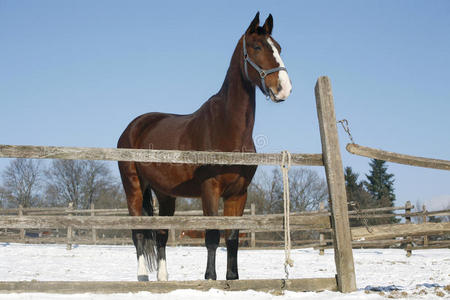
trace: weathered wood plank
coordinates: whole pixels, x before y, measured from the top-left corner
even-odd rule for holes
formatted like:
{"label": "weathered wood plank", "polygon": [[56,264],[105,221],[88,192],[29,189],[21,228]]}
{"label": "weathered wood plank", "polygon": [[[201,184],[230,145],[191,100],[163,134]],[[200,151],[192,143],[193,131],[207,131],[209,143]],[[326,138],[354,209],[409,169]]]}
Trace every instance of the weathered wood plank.
{"label": "weathered wood plank", "polygon": [[351,292],[356,290],[356,280],[352,250],[350,228],[348,214],[346,190],[341,156],[340,152],[339,143],[331,84],[328,77],[324,76],[318,79],[315,88],[316,103],[321,137],[323,158],[326,174],[332,214],[332,227],[334,231],[334,248],[337,276],[338,287],[341,292]]}
{"label": "weathered wood plank", "polygon": [[69,294],[94,293],[101,294],[124,293],[135,293],[145,291],[155,293],[164,293],[181,289],[191,289],[205,291],[212,289],[218,289],[226,291],[238,291],[253,290],[266,292],[287,290],[294,291],[321,291],[325,290],[336,291],[337,287],[335,278],[305,278],[292,280],[276,279],[242,280],[227,281],[229,280],[220,280],[214,281],[210,280],[184,281],[163,281],[137,282],[91,281],[87,282],[73,281],[62,281],[58,282],[44,281],[0,282],[0,293],[46,293]]}
{"label": "weathered wood plank", "polygon": [[[400,210],[404,210],[405,208],[405,206],[397,206],[393,207],[387,207],[375,208],[361,209],[360,211],[364,213],[376,212],[391,211]],[[347,213],[351,214],[356,214],[360,212],[352,210]],[[414,208],[414,206],[413,206],[410,208]]]}
{"label": "weathered wood plank", "polygon": [[[65,244],[68,240],[64,237],[49,237],[29,238],[25,238],[23,241],[13,236],[9,237],[4,237],[0,236],[0,242],[18,243],[33,244]],[[133,243],[130,233],[130,238],[103,238],[99,239],[95,242],[90,238],[84,238],[76,237],[71,240],[72,244],[93,245],[93,244],[100,245],[108,245],[127,244],[132,245]]]}
{"label": "weathered wood plank", "polygon": [[[143,216],[139,217],[121,216],[24,216],[20,217],[16,216],[2,216],[0,219],[0,228],[66,228],[70,226],[74,228],[87,229],[95,228],[98,229],[217,229],[221,230],[226,229],[245,229],[258,231],[258,229],[283,230],[283,215],[272,215],[260,216],[225,217],[221,216],[202,217],[204,216],[185,216],[163,217],[157,216],[151,217]],[[329,217],[325,216],[294,216],[290,218],[292,230],[306,230],[328,228],[330,227]]]}
{"label": "weathered wood plank", "polygon": [[436,223],[414,224],[397,224],[381,225],[369,226],[372,232],[368,232],[368,230],[364,227],[360,227],[352,228],[351,231],[353,240],[363,239],[368,240],[374,240],[384,238],[391,238],[405,236],[412,236],[435,235],[440,235],[445,234],[450,232],[450,222],[443,223]]}
{"label": "weathered wood plank", "polygon": [[[130,161],[156,163],[182,163],[206,165],[210,164],[227,165],[280,165],[282,162],[282,154],[238,152],[219,152],[197,151],[162,150],[148,149],[127,149],[105,148],[67,147],[45,146],[7,145],[0,145],[0,157],[11,158],[61,159],[82,160],[99,160]],[[323,166],[322,154],[291,154],[291,165]]]}
{"label": "weathered wood plank", "polygon": [[[70,211],[66,208],[62,207],[57,209],[47,208],[24,208],[23,211],[26,215],[62,215],[72,213],[75,215],[88,214],[92,214],[93,211],[95,215],[103,216],[110,215],[129,215],[128,209],[90,209],[84,209],[72,210]],[[204,211],[200,210],[192,210],[184,211],[180,210],[175,212],[175,215],[186,216],[202,216]],[[0,209],[0,215],[11,214],[17,214],[18,209]],[[250,214],[250,209],[245,209],[243,214]],[[154,215],[158,215],[159,209],[154,209]],[[223,210],[219,210],[219,215],[223,214]]]}
{"label": "weathered wood plank", "polygon": [[450,170],[450,161],[446,160],[421,157],[402,154],[387,151],[363,146],[356,144],[347,144],[346,148],[348,152],[357,155],[391,162],[408,165],[429,168],[446,170]]}

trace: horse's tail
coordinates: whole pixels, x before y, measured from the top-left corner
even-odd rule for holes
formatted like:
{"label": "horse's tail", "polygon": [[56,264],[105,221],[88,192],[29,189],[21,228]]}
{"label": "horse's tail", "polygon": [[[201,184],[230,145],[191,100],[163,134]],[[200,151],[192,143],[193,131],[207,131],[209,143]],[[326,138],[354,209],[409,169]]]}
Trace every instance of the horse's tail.
{"label": "horse's tail", "polygon": [[[155,230],[151,229],[145,229],[143,230],[139,230],[138,232],[143,234],[143,239],[136,243],[137,256],[143,255],[149,272],[156,270],[157,253],[156,248],[156,234]],[[150,186],[148,186],[145,191],[143,195],[143,216],[154,216],[153,210],[154,211],[153,205],[152,192]]]}

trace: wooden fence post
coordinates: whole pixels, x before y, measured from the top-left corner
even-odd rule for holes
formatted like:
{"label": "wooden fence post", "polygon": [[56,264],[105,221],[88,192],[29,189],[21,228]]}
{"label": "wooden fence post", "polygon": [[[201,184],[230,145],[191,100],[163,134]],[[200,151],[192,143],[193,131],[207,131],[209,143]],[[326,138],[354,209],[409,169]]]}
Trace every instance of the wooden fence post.
{"label": "wooden fence post", "polygon": [[[250,244],[251,248],[255,248],[256,246],[256,235],[254,230],[252,230],[251,233],[251,242]],[[253,203],[251,203],[251,214],[252,216],[256,215],[256,211],[255,204]]]}
{"label": "wooden fence post", "polygon": [[171,244],[171,246],[175,246],[177,245],[176,234],[176,229],[169,229],[169,244]]}
{"label": "wooden fence post", "polygon": [[[72,232],[73,230],[71,225],[70,224],[67,228],[67,244],[66,248],[67,250],[71,250],[72,248]],[[74,203],[70,202],[68,207],[69,211],[72,211],[73,209],[73,204]],[[72,216],[73,214],[69,212],[68,215],[68,216]]]}
{"label": "wooden fence post", "polygon": [[[423,205],[422,210],[422,215],[424,225],[426,222],[427,224],[427,212],[426,207],[427,206]],[[422,238],[424,239],[423,241],[423,245],[424,247],[428,247],[429,243],[428,242],[428,236],[426,235]]]}
{"label": "wooden fence post", "polygon": [[[20,238],[23,242],[25,238],[25,229],[21,228],[23,229],[20,229]],[[21,217],[23,216],[23,206],[21,205],[19,205],[18,212],[18,216]]]}
{"label": "wooden fence post", "polygon": [[[96,244],[97,240],[97,232],[95,228],[92,228],[92,238],[93,244]],[[95,216],[95,204],[92,202],[90,206],[91,212],[91,216]]]}
{"label": "wooden fence post", "polygon": [[331,84],[328,77],[322,76],[317,81],[315,88],[316,103],[321,137],[323,161],[325,168],[330,202],[332,226],[333,230],[334,252],[337,274],[337,279],[338,289],[343,293],[351,292],[356,290],[356,280],[352,248],[352,240],[349,222],[345,181],[339,143]]}
{"label": "wooden fence post", "polygon": [[[410,224],[411,222],[411,217],[410,213],[411,213],[412,206],[410,201],[407,201],[405,205],[405,222],[406,224]],[[412,250],[411,237],[407,237],[405,238],[409,241],[408,242],[406,246],[406,256],[409,257],[412,255]]]}
{"label": "wooden fence post", "polygon": [[[324,241],[325,240],[324,233],[322,232],[320,232],[319,237],[319,255],[324,255],[324,252],[326,244]],[[322,202],[320,203],[319,212],[324,212],[325,210],[325,206],[324,202]]]}

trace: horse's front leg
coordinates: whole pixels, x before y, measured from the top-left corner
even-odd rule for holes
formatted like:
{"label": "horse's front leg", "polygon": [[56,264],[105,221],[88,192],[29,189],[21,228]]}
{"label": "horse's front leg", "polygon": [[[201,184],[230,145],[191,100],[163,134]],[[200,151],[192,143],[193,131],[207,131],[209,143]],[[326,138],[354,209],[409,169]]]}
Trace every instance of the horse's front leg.
{"label": "horse's front leg", "polygon": [[[201,197],[204,216],[218,216],[218,208],[219,200],[221,192],[220,190],[220,186],[216,179],[211,178],[202,183],[202,193]],[[215,280],[217,279],[215,263],[216,259],[216,251],[219,245],[220,238],[220,234],[219,230],[206,230],[205,235],[205,245],[207,249],[207,263],[205,275],[205,279],[210,280]]]}
{"label": "horse's front leg", "polygon": [[[238,270],[238,264],[237,259],[239,240],[239,230],[226,230],[225,234],[227,250],[227,267],[226,280],[234,280],[239,279]],[[224,216],[242,216],[247,198],[247,193],[237,196],[233,196],[224,200]]]}

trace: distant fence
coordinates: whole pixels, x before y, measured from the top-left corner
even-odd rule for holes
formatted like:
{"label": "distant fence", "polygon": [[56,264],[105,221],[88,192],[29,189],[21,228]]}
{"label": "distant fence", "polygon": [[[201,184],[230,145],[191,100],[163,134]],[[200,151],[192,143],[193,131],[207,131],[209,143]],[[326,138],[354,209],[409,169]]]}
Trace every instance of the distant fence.
{"label": "distant fence", "polygon": [[[103,237],[96,231],[107,226],[99,226],[93,221],[90,228],[85,224],[77,223],[77,217],[89,215],[93,217],[119,217],[112,222],[121,220],[128,215],[128,209],[95,209],[92,205],[91,209],[75,210],[71,208],[32,208],[0,209],[0,214],[3,221],[0,221],[0,242],[45,243],[67,243],[69,250],[72,244],[133,244],[130,236],[124,236],[123,232],[113,236]],[[405,206],[366,209],[349,211],[349,219],[369,220],[384,218],[401,217],[405,219],[405,224],[375,225],[364,227],[352,227],[352,248],[376,248],[393,247],[404,248],[409,256],[414,249],[424,249],[450,247],[450,239],[444,235],[450,224],[446,223],[428,223],[428,218],[434,216],[450,216],[450,210],[428,211],[424,207],[422,212],[412,212],[413,207],[408,201]],[[322,210],[293,215],[293,231],[304,230],[320,233],[316,239],[292,239],[292,245],[297,248],[313,247],[323,254],[325,249],[333,247],[329,218],[331,214],[322,208]],[[245,209],[244,214],[250,219],[266,226],[253,227],[247,224],[248,229],[242,231],[249,235],[240,238],[243,245],[251,248],[260,247],[282,247],[283,240],[264,237],[259,238],[258,233],[284,230],[280,225],[272,225],[272,220],[279,223],[283,220],[281,215],[255,215],[255,205],[251,204],[251,209]],[[185,229],[182,224],[177,227],[172,227],[169,234],[169,245],[204,245],[204,239],[186,236],[181,238],[180,234]],[[31,217],[20,224],[21,230],[9,231],[5,228],[1,231],[2,225],[7,225],[7,215],[12,216]],[[192,210],[188,211],[177,211],[175,215],[180,217],[193,216],[197,217],[202,216],[202,210]],[[50,223],[72,215],[71,221],[60,223],[51,223],[58,226],[47,227]],[[107,228],[119,230],[131,229],[127,224]],[[411,217],[415,217],[421,220],[422,224],[411,224]],[[75,232],[73,228],[83,228],[84,231]],[[296,223],[296,218],[303,224]],[[402,232],[398,231],[400,225]],[[433,236],[432,241],[428,236]],[[38,221],[33,217],[39,217]],[[156,224],[159,228],[162,224]]]}
{"label": "distant fence", "polygon": [[[73,226],[64,227],[59,226],[50,228],[33,228],[8,231],[7,228],[0,229],[0,242],[12,242],[37,244],[44,243],[67,243],[70,250],[72,244],[132,244],[131,235],[124,232],[123,231],[130,228],[123,228],[122,234],[109,234],[107,238],[104,233],[98,232],[97,228],[87,229],[80,233],[72,230],[71,237],[68,228],[73,228]],[[95,209],[92,204],[91,209],[86,209],[74,210],[70,207],[46,208],[24,208],[22,207],[10,209],[0,209],[0,216],[13,215],[22,216],[38,216],[42,218],[53,216],[82,216],[86,215],[95,216],[129,216],[128,209],[124,208],[120,209]],[[194,244],[198,244],[199,239],[192,239],[186,238],[180,239],[180,229],[177,234],[175,230],[170,230],[169,237],[169,245]],[[175,216],[203,216],[202,210],[190,210],[188,211],[176,211]],[[250,214],[255,215],[254,204],[251,209],[245,209],[243,214]],[[154,215],[158,214],[157,208]],[[254,233],[251,235],[254,240]]]}
{"label": "distant fence", "polygon": [[[169,240],[171,244],[196,243],[191,239],[180,239],[174,232],[188,229],[199,230],[210,228],[225,229],[241,229],[249,233],[250,246],[255,244],[255,232],[270,232],[283,230],[283,214],[261,215],[256,215],[254,205],[251,210],[246,209],[243,217],[202,217],[202,211],[177,211],[174,217],[128,217],[128,209],[97,209],[75,210],[68,208],[30,208],[6,209],[0,210],[0,227],[3,237],[0,234],[0,241],[13,241],[33,243],[39,242],[64,243],[70,245],[74,243],[90,244],[101,243],[130,243],[132,239],[102,239],[97,236],[97,229],[113,230],[168,228],[171,232]],[[296,230],[321,230],[332,231],[328,213],[306,212],[308,213],[294,213],[291,217],[291,229]],[[93,231],[91,237],[83,236],[74,236],[73,229],[84,229]],[[33,238],[27,236],[26,231],[40,228],[40,236]],[[20,229],[20,234],[8,234],[7,228]],[[51,231],[51,236],[43,233]]]}
{"label": "distant fence", "polygon": [[[353,248],[384,248],[389,247],[394,248],[404,248],[408,257],[413,250],[450,247],[450,222],[434,223],[429,222],[429,217],[439,217],[450,216],[450,210],[427,211],[424,205],[422,211],[416,212],[412,212],[413,207],[409,201],[403,206],[366,209],[349,211],[349,219],[368,220],[398,217],[404,218],[405,222],[402,224],[368,225],[363,227],[351,227]],[[323,254],[324,249],[332,247],[333,239],[325,239],[321,233],[320,245],[315,247]],[[413,224],[410,219],[415,217],[422,223]],[[433,240],[428,239],[432,236]]]}

